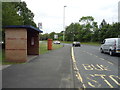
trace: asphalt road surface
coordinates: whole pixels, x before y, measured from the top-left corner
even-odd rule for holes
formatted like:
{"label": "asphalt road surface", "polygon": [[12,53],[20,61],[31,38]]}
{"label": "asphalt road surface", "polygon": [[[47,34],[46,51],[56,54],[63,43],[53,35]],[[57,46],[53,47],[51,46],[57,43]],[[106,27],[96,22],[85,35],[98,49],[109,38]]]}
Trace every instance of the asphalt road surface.
{"label": "asphalt road surface", "polygon": [[119,74],[118,76],[119,68],[120,68],[118,64],[120,60],[120,56],[111,56],[107,54],[104,54],[100,53],[99,48],[98,46],[83,45],[80,47],[73,47],[74,59],[75,57],[76,64],[77,70],[78,68],[79,75],[75,75],[78,77],[79,76],[80,83],[82,83],[82,86],[85,88],[119,88],[120,84],[120,82],[118,82],[120,79]]}

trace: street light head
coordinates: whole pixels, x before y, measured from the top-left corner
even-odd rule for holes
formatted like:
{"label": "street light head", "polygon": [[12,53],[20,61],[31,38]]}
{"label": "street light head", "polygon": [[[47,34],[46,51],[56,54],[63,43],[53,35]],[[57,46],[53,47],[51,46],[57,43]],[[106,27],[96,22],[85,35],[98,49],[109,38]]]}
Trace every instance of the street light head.
{"label": "street light head", "polygon": [[63,6],[66,7],[68,6]]}

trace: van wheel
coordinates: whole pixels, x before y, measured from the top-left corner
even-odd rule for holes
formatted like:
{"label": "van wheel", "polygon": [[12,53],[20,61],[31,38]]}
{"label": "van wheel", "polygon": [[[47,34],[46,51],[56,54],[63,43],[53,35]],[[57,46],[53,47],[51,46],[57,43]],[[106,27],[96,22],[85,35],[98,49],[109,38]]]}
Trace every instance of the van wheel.
{"label": "van wheel", "polygon": [[110,49],[109,54],[111,56],[113,56],[114,55],[112,51]]}
{"label": "van wheel", "polygon": [[101,47],[100,52],[103,53],[104,53]]}

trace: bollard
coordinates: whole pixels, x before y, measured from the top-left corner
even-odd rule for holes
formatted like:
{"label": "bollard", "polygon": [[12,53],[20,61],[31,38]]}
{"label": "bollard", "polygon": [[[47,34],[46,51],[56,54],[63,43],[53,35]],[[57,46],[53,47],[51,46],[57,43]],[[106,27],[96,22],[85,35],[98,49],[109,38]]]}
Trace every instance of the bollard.
{"label": "bollard", "polygon": [[52,50],[52,39],[48,39],[48,50]]}

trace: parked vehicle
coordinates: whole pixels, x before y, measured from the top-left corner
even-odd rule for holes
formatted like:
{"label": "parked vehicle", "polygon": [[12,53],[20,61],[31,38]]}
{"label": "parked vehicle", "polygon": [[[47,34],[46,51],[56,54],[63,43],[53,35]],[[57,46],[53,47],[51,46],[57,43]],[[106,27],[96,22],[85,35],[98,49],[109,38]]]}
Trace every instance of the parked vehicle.
{"label": "parked vehicle", "polygon": [[52,43],[56,44],[60,44],[60,41],[55,41]]}
{"label": "parked vehicle", "polygon": [[102,41],[104,42],[100,43],[102,44],[100,48],[100,52],[103,53],[109,53],[111,56],[115,54],[120,54],[120,38],[108,38]]}
{"label": "parked vehicle", "polygon": [[80,42],[73,42],[73,46],[79,46],[80,47],[81,46]]}

